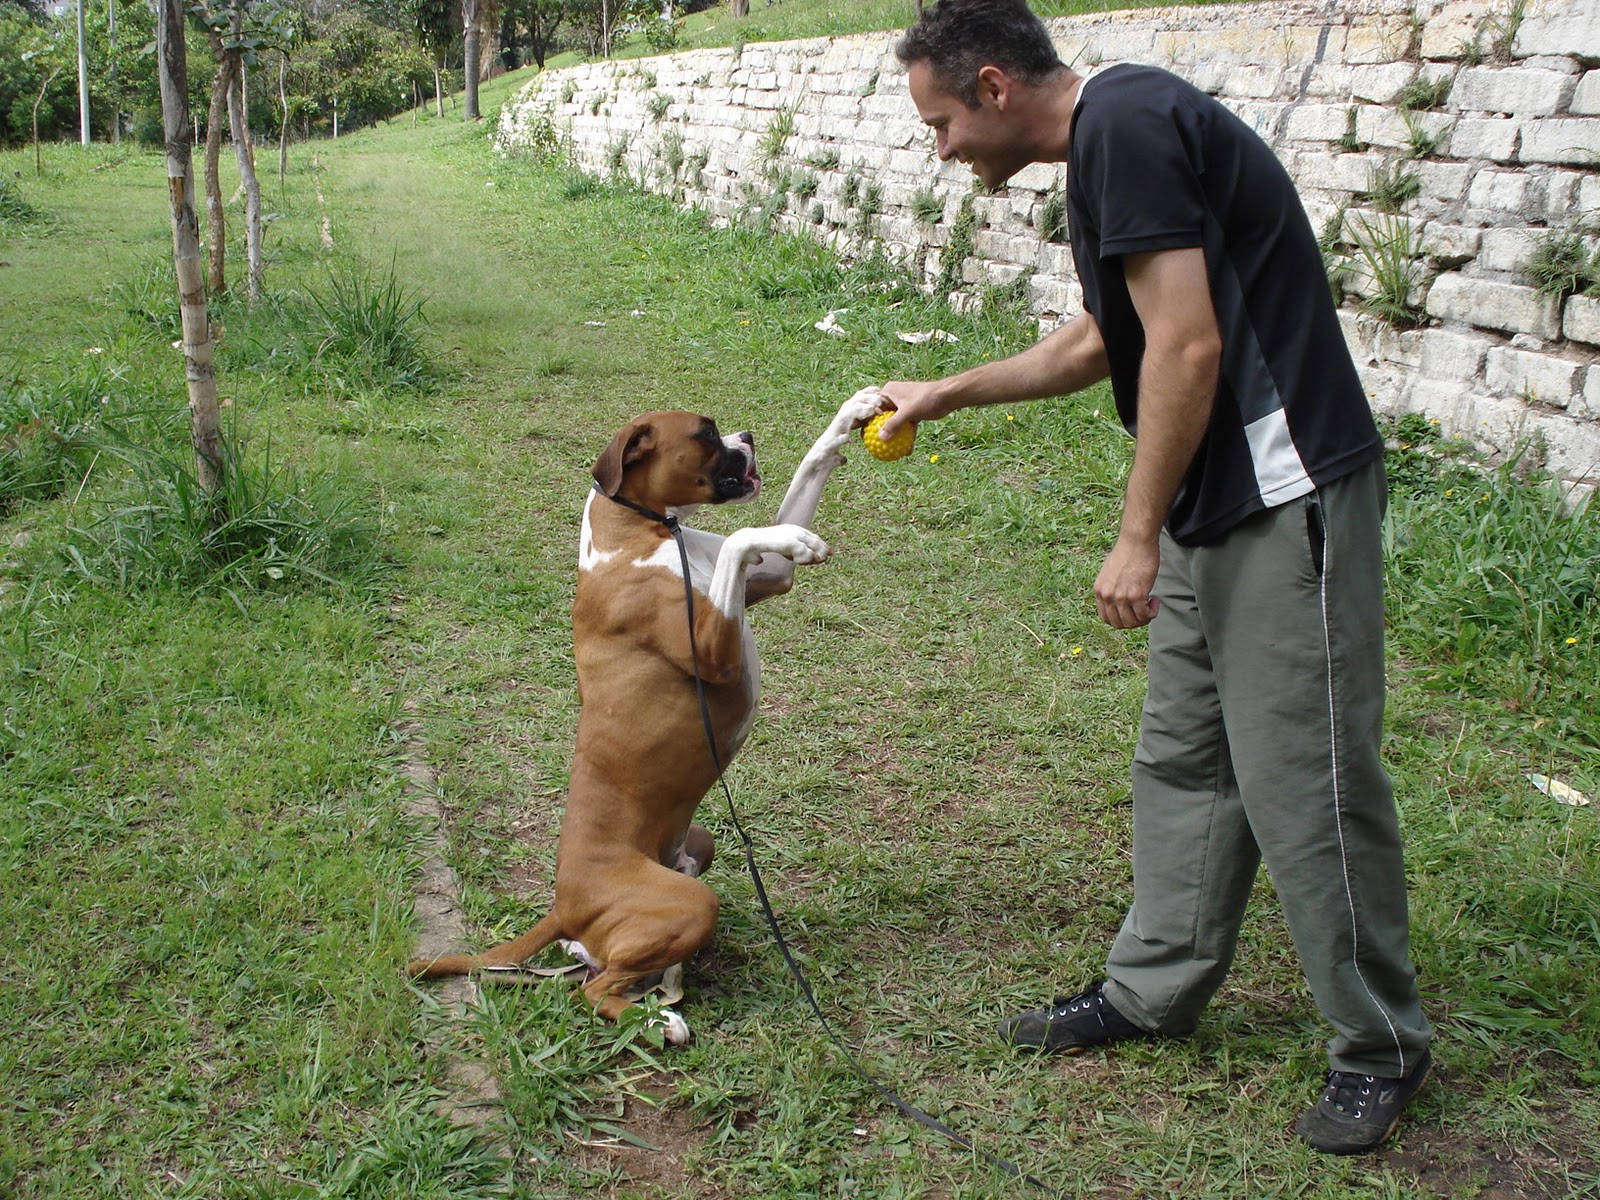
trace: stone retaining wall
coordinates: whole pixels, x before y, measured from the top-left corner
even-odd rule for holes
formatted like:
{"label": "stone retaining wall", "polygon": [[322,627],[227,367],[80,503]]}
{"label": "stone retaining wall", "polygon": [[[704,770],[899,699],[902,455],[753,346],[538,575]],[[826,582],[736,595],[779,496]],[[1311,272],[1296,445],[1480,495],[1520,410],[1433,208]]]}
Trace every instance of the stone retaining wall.
{"label": "stone retaining wall", "polygon": [[[1528,452],[1585,492],[1600,481],[1600,298],[1541,290],[1529,269],[1562,238],[1595,253],[1600,221],[1600,0],[1335,0],[1114,12],[1048,22],[1064,59],[1081,70],[1128,60],[1167,67],[1220,98],[1266,138],[1293,176],[1326,250],[1347,336],[1378,412],[1423,412],[1442,430],[1495,455]],[[560,138],[587,172],[627,177],[729,221],[747,219],[819,238],[849,256],[875,243],[959,303],[971,303],[993,287],[1022,289],[1044,329],[1079,311],[1082,303],[1061,224],[1061,167],[1031,165],[997,195],[976,194],[965,166],[940,163],[908,97],[890,33],[702,51],[544,72],[504,108],[496,136],[503,151]]]}

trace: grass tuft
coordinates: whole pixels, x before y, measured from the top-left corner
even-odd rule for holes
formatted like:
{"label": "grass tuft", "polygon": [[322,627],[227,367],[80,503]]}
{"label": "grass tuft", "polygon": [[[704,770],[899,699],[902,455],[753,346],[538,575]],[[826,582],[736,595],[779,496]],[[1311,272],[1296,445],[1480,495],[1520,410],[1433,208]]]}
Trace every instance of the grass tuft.
{"label": "grass tuft", "polygon": [[210,590],[242,589],[260,591],[327,586],[370,597],[382,577],[378,521],[355,479],[336,473],[315,473],[274,459],[270,439],[259,455],[232,439],[220,487],[213,493],[200,487],[190,454],[171,452],[135,436],[130,427],[106,421],[92,445],[98,454],[126,466],[132,478],[128,493],[92,505],[99,513],[88,524],[70,526],[58,552],[65,574],[97,585],[126,590],[157,585],[185,585]]}

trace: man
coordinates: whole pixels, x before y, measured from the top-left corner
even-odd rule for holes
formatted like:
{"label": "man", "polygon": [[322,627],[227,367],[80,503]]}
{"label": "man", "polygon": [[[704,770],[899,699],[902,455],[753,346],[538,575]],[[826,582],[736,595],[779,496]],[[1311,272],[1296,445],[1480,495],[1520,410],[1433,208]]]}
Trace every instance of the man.
{"label": "man", "polygon": [[897,47],[919,115],[934,132],[941,160],[959,159],[992,189],[1031,162],[1065,162],[1070,238],[1087,310],[1023,353],[937,381],[885,383],[881,393],[897,409],[878,436],[972,406],[1063,395],[1110,376],[1120,416],[1136,440],[1118,536],[1093,586],[1099,617],[1117,629],[1149,626],[1149,685],[1134,762],[1134,901],[1109,954],[1104,981],[1003,1022],[1001,1036],[1022,1048],[1068,1053],[1123,1040],[1189,1033],[1229,967],[1254,877],[1265,859],[1318,1007],[1335,1028],[1324,1091],[1295,1127],[1309,1145],[1331,1153],[1363,1153],[1383,1143],[1430,1068],[1430,1036],[1409,958],[1404,868],[1392,788],[1378,758],[1384,695],[1380,525],[1386,494],[1381,442],[1335,315],[1313,235],[1292,184],[1266,144],[1220,104],[1164,70],[1119,64],[1085,79],[1060,63],[1044,27],[1021,0],[945,0],[922,16]]}

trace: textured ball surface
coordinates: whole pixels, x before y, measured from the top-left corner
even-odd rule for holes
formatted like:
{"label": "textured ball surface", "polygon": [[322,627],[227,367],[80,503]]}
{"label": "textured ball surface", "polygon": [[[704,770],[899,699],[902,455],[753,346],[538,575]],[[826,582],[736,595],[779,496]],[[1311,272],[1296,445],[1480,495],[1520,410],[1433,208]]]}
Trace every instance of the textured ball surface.
{"label": "textured ball surface", "polygon": [[889,441],[882,440],[876,435],[890,414],[886,410],[873,417],[863,429],[863,440],[869,452],[876,458],[883,461],[893,461],[911,454],[915,437],[915,424],[905,424]]}

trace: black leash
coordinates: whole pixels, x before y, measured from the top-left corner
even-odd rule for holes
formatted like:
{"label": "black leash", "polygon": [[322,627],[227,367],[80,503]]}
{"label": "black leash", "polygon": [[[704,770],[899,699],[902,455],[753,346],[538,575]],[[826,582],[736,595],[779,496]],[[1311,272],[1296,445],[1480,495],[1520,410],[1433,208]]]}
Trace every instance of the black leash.
{"label": "black leash", "polygon": [[[753,842],[739,817],[721,762],[704,686],[699,673],[694,628],[694,592],[687,550],[678,519],[659,514],[621,496],[608,498],[667,527],[679,550],[686,597],[692,669],[702,720],[717,780],[722,785],[731,821],[742,842],[747,868],[768,924],[785,963],[814,1015],[853,1072],[883,1099],[905,1115],[1014,1178],[1018,1178],[1050,1194],[1059,1196],[1066,1195],[1008,1160],[976,1146],[974,1142],[915,1105],[909,1103],[871,1074],[839,1037],[821,1008],[803,971],[795,959],[772,906],[755,859]],[[606,494],[596,485],[596,493]]]}

